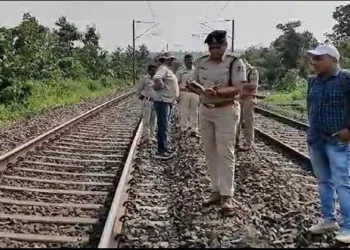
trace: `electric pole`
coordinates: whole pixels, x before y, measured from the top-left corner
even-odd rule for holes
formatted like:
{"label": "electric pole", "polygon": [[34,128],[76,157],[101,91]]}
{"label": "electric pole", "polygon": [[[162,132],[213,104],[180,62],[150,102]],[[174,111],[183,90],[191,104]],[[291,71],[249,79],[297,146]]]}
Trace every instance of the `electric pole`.
{"label": "electric pole", "polygon": [[134,19],[132,23],[133,37],[133,54],[132,63],[133,79],[133,84],[135,87],[136,82],[136,78],[135,65],[135,39],[136,41],[135,36],[135,21]]}
{"label": "electric pole", "polygon": [[232,20],[232,32],[231,43],[232,53],[234,53],[234,36],[235,22],[233,18]]}
{"label": "electric pole", "polygon": [[[135,45],[135,41],[139,38],[146,34],[149,31],[158,25],[159,23],[152,22],[136,21],[133,19],[132,23],[133,41],[133,45],[132,62],[132,68],[133,82],[134,86],[136,83],[136,79],[135,64],[135,49],[136,51]],[[155,24],[144,32],[136,37],[136,23],[143,24],[141,23],[148,24]]]}

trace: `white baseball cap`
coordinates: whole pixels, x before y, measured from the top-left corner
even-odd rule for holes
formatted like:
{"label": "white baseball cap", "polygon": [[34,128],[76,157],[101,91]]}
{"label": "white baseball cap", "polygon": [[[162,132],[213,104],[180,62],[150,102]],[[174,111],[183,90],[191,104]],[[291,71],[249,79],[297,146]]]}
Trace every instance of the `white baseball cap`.
{"label": "white baseball cap", "polygon": [[340,55],[338,51],[333,45],[329,44],[328,44],[317,45],[316,49],[307,51],[309,54],[319,56],[324,55],[328,55],[332,57],[337,59],[339,62],[340,56]]}

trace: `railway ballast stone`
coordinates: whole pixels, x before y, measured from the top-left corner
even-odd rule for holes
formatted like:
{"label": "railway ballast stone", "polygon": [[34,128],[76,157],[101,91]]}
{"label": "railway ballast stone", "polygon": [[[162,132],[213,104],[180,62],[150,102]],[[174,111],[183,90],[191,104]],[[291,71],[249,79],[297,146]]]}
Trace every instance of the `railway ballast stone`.
{"label": "railway ballast stone", "polygon": [[[175,247],[245,247],[249,248],[262,247],[327,247],[334,243],[332,235],[324,236],[320,238],[311,237],[306,229],[317,221],[319,217],[319,200],[316,182],[311,173],[289,156],[284,154],[280,151],[257,138],[255,149],[251,152],[240,152],[236,154],[235,186],[234,200],[235,210],[234,216],[228,217],[220,214],[220,206],[202,207],[203,198],[210,194],[210,181],[204,158],[203,146],[200,139],[193,138],[187,135],[181,135],[177,125],[171,129],[173,145],[177,150],[177,155],[171,160],[163,162],[153,158],[156,148],[155,144],[150,148],[144,145],[140,146],[137,154],[138,160],[135,166],[134,178],[138,183],[147,181],[155,183],[158,179],[156,193],[163,192],[164,196],[162,202],[156,197],[147,199],[147,207],[153,198],[156,206],[167,205],[167,212],[161,219],[168,220],[168,225],[150,227],[139,224],[124,227],[123,232],[126,236],[122,241],[122,247],[160,247],[159,242],[162,246]],[[134,218],[148,221],[150,214],[138,213],[129,208],[126,213]]]}

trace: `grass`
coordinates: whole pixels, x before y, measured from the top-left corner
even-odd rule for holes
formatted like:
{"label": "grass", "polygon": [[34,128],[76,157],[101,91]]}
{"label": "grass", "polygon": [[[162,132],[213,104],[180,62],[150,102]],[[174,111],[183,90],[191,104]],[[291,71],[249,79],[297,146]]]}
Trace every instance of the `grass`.
{"label": "grass", "polygon": [[299,103],[305,101],[306,101],[305,91],[300,89],[298,89],[291,92],[288,92],[274,93],[266,98],[266,101],[276,104],[291,103]]}
{"label": "grass", "polygon": [[261,101],[261,106],[292,118],[305,122],[307,121],[306,112],[306,95],[304,89],[297,89],[290,92],[274,92],[270,93],[267,98]]}
{"label": "grass", "polygon": [[88,99],[93,99],[107,95],[129,85],[125,83],[125,80],[121,81],[113,79],[115,80],[109,80],[103,83],[101,81],[85,80],[74,81],[72,80],[59,80],[48,83],[40,82],[30,82],[31,89],[32,93],[28,100],[27,105],[21,105],[14,103],[7,106],[0,104],[0,127],[4,126],[17,120],[35,115],[54,108],[72,105]]}

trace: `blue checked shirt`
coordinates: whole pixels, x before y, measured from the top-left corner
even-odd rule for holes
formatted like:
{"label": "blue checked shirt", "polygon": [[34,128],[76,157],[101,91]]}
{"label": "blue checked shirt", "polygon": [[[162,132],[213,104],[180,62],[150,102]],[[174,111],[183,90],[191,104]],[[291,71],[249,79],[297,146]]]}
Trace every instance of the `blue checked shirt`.
{"label": "blue checked shirt", "polygon": [[333,134],[346,127],[347,119],[347,110],[346,106],[347,104],[343,89],[340,83],[340,68],[337,68],[331,76],[324,78],[317,76],[312,85],[308,97],[309,104],[308,113],[309,127],[307,140],[310,144],[328,138]]}

